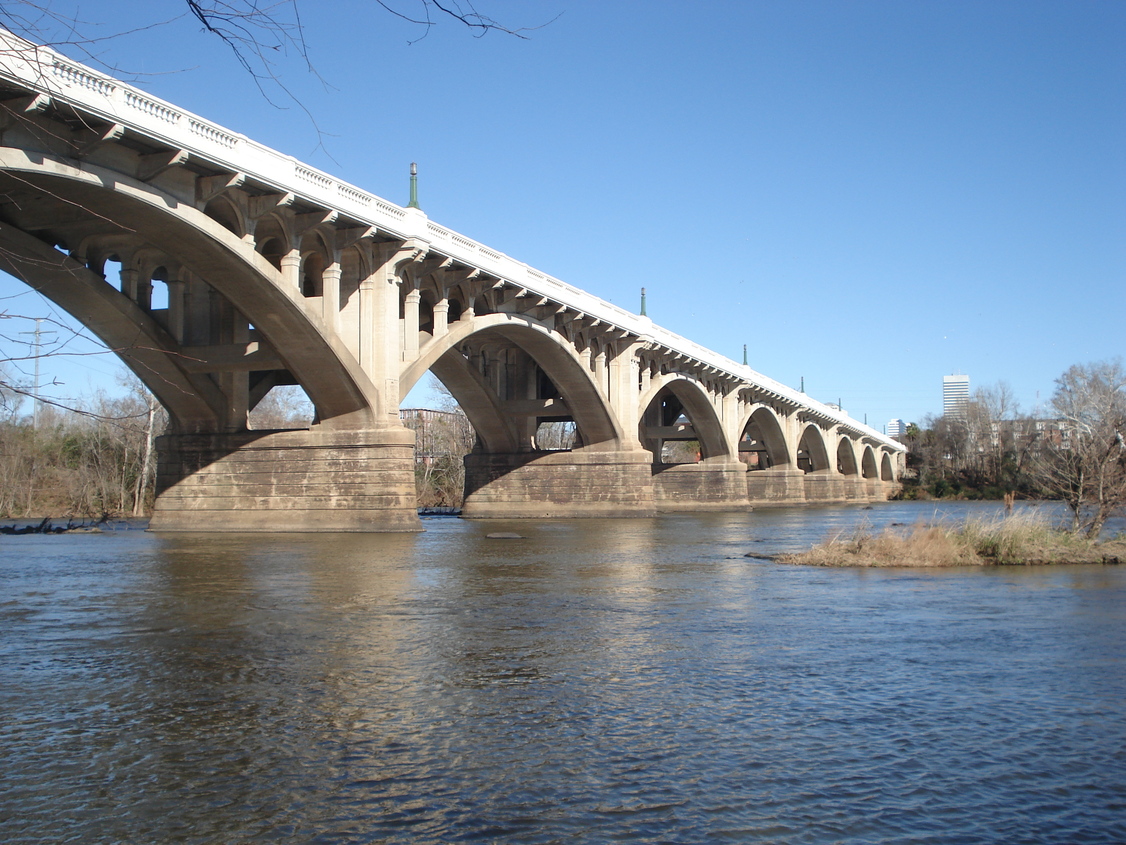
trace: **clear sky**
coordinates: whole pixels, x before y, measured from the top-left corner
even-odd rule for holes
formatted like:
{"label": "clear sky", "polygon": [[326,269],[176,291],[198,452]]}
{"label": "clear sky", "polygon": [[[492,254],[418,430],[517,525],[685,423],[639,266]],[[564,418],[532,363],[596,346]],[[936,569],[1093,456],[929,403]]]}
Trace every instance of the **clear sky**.
{"label": "clear sky", "polygon": [[[298,57],[279,55],[277,70],[302,107],[273,107],[223,47],[188,19],[108,42],[99,49],[107,62],[138,74],[146,90],[398,203],[407,203],[409,162],[419,162],[421,206],[431,219],[633,311],[645,286],[653,321],[739,361],[746,343],[751,367],[824,401],[835,402],[879,430],[893,416],[910,421],[941,412],[941,376],[968,373],[974,388],[1007,381],[1027,411],[1050,396],[1054,381],[1069,365],[1123,355],[1126,314],[1126,4],[1120,0],[1047,2],[813,0],[476,2],[479,10],[512,27],[547,24],[520,39],[494,32],[481,39],[446,19],[418,41],[421,31],[365,0],[301,1],[300,10],[315,78]],[[181,0],[83,4],[83,15],[113,31],[179,14]],[[68,384],[97,383],[112,366],[98,359],[93,376],[67,375]],[[24,297],[5,303],[9,311],[31,311]]]}

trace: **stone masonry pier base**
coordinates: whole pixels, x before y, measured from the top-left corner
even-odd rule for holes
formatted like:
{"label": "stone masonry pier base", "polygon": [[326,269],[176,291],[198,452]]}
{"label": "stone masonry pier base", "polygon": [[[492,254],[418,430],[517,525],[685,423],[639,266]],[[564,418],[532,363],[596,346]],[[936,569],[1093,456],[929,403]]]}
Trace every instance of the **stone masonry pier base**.
{"label": "stone masonry pier base", "polygon": [[631,517],[652,516],[655,512],[649,451],[573,451],[467,455],[465,459],[466,495],[462,513],[463,518],[514,518]]}
{"label": "stone masonry pier base", "polygon": [[805,503],[805,475],[802,471],[783,467],[748,471],[747,476],[748,493],[751,503],[756,507]]}
{"label": "stone masonry pier base", "polygon": [[287,532],[397,532],[422,530],[417,514],[412,431],[391,428],[372,431],[255,431],[232,434],[167,435],[158,439],[157,499],[149,528],[156,531]]}
{"label": "stone masonry pier base", "polygon": [[659,511],[672,513],[680,512],[727,511],[749,509],[746,475],[746,465],[737,461],[706,460],[696,463],[674,464],[653,464],[654,493]]}

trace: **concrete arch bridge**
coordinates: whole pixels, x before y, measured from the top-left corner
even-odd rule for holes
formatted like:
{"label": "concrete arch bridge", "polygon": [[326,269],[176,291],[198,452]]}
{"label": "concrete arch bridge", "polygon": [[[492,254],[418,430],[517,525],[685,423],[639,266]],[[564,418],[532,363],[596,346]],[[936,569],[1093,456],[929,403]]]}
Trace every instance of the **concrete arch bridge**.
{"label": "concrete arch bridge", "polygon": [[[5,36],[0,72],[0,268],[19,277],[80,320],[128,365],[167,407],[172,428],[159,442],[158,501],[151,526],[166,530],[417,531],[411,432],[399,422],[399,401],[428,370],[437,376],[460,403],[478,434],[477,448],[467,459],[466,517],[645,516],[659,511],[745,508],[755,504],[885,499],[897,487],[904,447],[838,411],[624,310],[429,221],[418,208],[397,206],[57,54]],[[299,383],[317,409],[308,430],[249,431],[246,415],[273,386]],[[570,449],[546,448],[544,431],[562,421],[575,432]],[[670,457],[669,443],[692,442],[687,460]]]}

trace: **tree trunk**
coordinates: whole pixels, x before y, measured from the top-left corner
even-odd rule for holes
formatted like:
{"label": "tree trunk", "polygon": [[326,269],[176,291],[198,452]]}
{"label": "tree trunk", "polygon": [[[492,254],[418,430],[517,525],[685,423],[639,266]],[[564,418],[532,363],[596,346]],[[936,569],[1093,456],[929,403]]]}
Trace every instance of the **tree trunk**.
{"label": "tree trunk", "polygon": [[139,517],[144,515],[144,504],[151,467],[154,438],[153,432],[156,409],[156,400],[150,396],[148,402],[148,412],[145,431],[145,441],[140,471],[135,487],[134,496],[133,517]]}

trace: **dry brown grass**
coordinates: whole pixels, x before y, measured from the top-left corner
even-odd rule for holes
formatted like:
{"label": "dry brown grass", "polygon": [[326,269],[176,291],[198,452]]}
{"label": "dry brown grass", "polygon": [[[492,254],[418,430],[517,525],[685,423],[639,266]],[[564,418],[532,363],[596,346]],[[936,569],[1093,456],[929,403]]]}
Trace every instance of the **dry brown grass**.
{"label": "dry brown grass", "polygon": [[803,553],[777,556],[777,562],[817,566],[918,567],[1084,563],[1116,563],[1126,559],[1126,542],[1115,540],[1102,543],[1091,543],[1082,538],[1055,529],[1036,514],[1019,514],[991,520],[973,520],[957,525],[932,525],[918,524],[905,530],[891,528],[875,533],[865,525],[847,536],[838,536]]}

